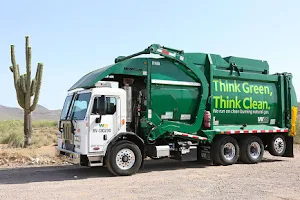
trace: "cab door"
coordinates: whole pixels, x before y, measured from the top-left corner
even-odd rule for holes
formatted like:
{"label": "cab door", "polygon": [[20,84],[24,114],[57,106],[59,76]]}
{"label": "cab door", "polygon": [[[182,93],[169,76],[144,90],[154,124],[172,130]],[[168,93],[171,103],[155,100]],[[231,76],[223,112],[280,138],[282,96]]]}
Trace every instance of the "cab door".
{"label": "cab door", "polygon": [[89,118],[89,152],[99,152],[103,151],[103,148],[108,141],[117,133],[119,124],[118,126],[118,119],[120,115],[119,97],[117,96],[106,96],[106,108],[105,115],[100,116],[97,112],[96,106],[100,96],[96,96],[93,101],[92,109]]}

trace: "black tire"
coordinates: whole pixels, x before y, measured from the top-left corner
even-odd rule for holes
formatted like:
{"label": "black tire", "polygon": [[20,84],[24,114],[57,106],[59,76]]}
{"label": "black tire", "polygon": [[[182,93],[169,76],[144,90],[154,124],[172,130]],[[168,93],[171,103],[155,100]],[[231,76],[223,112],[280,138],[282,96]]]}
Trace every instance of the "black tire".
{"label": "black tire", "polygon": [[273,136],[270,141],[268,145],[268,150],[271,155],[276,156],[281,156],[285,153],[286,147],[286,142],[284,136],[280,134],[277,134]]}
{"label": "black tire", "polygon": [[[108,169],[113,175],[120,176],[127,176],[135,174],[139,169],[141,165],[142,161],[142,155],[140,150],[138,146],[135,144],[129,141],[119,141],[112,147],[110,151],[106,157],[106,165]],[[118,163],[117,163],[116,159],[117,155],[120,159]],[[134,155],[134,161],[130,162],[131,161],[129,160],[133,158]],[[121,165],[124,167],[123,169],[119,166]],[[130,166],[130,163],[134,165]],[[127,161],[126,163],[126,159],[128,159]],[[125,160],[121,159],[124,158]],[[129,168],[124,168],[127,167]]]}
{"label": "black tire", "polygon": [[[264,152],[264,145],[262,141],[259,137],[255,136],[251,136],[241,140],[240,145],[240,160],[245,163],[252,164],[256,163],[261,162]],[[253,155],[256,151],[257,155]]]}
{"label": "black tire", "polygon": [[[212,150],[212,159],[214,164],[221,165],[231,165],[237,162],[237,161],[239,157],[239,146],[237,142],[233,137],[229,136],[221,136],[215,139],[217,140],[214,143],[213,141]],[[233,153],[233,157],[231,158],[226,158],[227,151],[231,148],[227,148],[226,146],[230,146],[233,151],[230,151]]]}

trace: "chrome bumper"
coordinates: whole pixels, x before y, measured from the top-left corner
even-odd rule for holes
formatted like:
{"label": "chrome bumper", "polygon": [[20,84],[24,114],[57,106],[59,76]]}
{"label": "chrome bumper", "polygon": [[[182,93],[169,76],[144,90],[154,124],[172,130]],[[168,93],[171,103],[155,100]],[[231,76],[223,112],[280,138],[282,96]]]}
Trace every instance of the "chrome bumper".
{"label": "chrome bumper", "polygon": [[74,164],[80,165],[80,154],[78,153],[63,149],[62,149],[58,147],[56,147],[56,155],[63,159],[64,161]]}

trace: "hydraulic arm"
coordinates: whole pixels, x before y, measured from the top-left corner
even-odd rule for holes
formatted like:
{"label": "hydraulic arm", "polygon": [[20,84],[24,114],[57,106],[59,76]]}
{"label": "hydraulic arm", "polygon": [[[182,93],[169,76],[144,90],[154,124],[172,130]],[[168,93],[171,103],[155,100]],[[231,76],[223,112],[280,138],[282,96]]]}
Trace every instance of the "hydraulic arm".
{"label": "hydraulic arm", "polygon": [[[188,74],[201,84],[201,86],[199,89],[200,94],[198,108],[197,116],[193,124],[188,124],[180,122],[169,121],[165,120],[163,121],[152,129],[148,137],[149,140],[154,140],[166,133],[172,133],[175,131],[184,133],[195,134],[199,131],[199,127],[201,127],[203,120],[204,111],[206,107],[206,104],[208,96],[208,84],[207,80],[205,76],[198,66],[195,65],[185,58],[183,51],[178,50],[158,45],[159,44],[153,44],[141,52],[140,52],[124,57],[119,57],[115,59],[115,63],[120,62],[142,54],[156,54],[167,58],[175,61],[179,63],[178,67],[182,70]],[[206,58],[208,63],[210,58]]]}

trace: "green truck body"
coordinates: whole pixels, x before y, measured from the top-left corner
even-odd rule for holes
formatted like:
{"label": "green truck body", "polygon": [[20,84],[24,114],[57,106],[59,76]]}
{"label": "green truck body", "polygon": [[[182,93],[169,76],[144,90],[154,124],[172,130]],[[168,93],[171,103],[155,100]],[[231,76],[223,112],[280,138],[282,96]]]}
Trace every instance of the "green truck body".
{"label": "green truck body", "polygon": [[[251,136],[255,136],[262,140],[264,147],[274,155],[293,157],[293,137],[296,133],[295,125],[297,109],[297,100],[290,73],[283,73],[269,74],[269,64],[265,61],[245,58],[229,57],[224,58],[219,55],[202,53],[190,53],[154,44],[140,52],[126,57],[118,57],[112,65],[94,71],[84,76],[71,87],[69,91],[80,88],[87,90],[93,88],[98,81],[112,81],[122,85],[125,79],[132,79],[132,110],[132,120],[128,125],[128,129],[142,139],[145,147],[142,152],[147,156],[151,155],[151,145],[169,145],[170,141],[178,140],[198,142],[197,159],[206,159],[207,148],[211,149],[208,157],[219,163],[226,164],[226,162],[213,153],[214,149],[219,149],[214,145],[219,145],[223,142],[221,138],[234,138],[240,146],[240,152],[246,144],[242,141],[247,141]],[[271,146],[278,137],[284,140],[284,152],[278,154]],[[134,57],[144,54],[152,54],[160,54],[160,58]]]}

